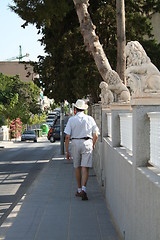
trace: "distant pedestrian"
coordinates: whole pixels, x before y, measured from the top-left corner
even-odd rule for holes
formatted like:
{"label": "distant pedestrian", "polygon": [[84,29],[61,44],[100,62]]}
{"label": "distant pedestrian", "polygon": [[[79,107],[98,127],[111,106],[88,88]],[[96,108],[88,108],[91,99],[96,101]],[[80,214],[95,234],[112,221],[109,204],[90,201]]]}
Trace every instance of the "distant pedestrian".
{"label": "distant pedestrian", "polygon": [[[95,149],[95,144],[98,138],[99,130],[94,119],[90,116],[85,114],[84,112],[88,107],[87,103],[86,105],[84,101],[85,100],[78,99],[76,103],[75,105],[74,103],[75,111],[75,116],[70,117],[67,124],[64,132],[66,133],[65,142],[66,157],[69,161],[72,155],[73,160],[73,164],[75,169],[75,174],[78,188],[76,194],[74,194],[78,197],[82,197],[82,200],[88,200],[86,189],[88,178],[89,170],[92,166],[92,154],[94,147]],[[71,138],[71,153],[70,155],[69,148],[69,142]],[[81,174],[81,169],[82,171],[82,177]]]}

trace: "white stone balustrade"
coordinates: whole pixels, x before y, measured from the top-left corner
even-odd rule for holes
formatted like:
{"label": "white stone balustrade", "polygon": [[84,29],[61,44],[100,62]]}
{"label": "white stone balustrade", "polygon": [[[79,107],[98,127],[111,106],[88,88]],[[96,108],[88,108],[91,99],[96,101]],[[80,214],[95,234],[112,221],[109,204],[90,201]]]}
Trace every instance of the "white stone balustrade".
{"label": "white stone balustrade", "polygon": [[120,145],[126,148],[131,151],[133,150],[132,143],[132,130],[133,132],[132,123],[132,113],[121,113],[119,114],[120,120]]}
{"label": "white stone balustrade", "polygon": [[160,168],[160,112],[150,112],[148,114],[150,121],[150,163]]}
{"label": "white stone balustrade", "polygon": [[107,123],[108,133],[108,137],[112,138],[112,124],[111,117],[111,113],[106,113],[107,117]]}
{"label": "white stone balustrade", "polygon": [[[153,97],[136,98],[132,100],[131,105],[113,104],[107,108],[102,108],[102,141],[99,140],[96,144],[93,158],[95,171],[100,184],[103,186],[106,199],[109,205],[112,214],[120,232],[123,238],[127,240],[136,240],[134,239],[149,240],[153,239],[157,240],[157,236],[160,236],[159,220],[160,212],[160,201],[156,201],[160,198],[160,113],[160,94],[159,96]],[[152,163],[151,166],[147,162]]]}

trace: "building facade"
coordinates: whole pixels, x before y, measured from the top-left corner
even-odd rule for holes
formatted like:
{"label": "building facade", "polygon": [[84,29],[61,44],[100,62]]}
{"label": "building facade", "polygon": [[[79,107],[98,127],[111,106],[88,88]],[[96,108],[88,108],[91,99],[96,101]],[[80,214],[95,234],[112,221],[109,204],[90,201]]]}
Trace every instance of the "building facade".
{"label": "building facade", "polygon": [[12,76],[18,75],[20,79],[21,80],[25,82],[33,81],[34,79],[37,75],[33,70],[33,66],[28,62],[11,61],[1,61],[0,64],[0,72],[5,75]]}

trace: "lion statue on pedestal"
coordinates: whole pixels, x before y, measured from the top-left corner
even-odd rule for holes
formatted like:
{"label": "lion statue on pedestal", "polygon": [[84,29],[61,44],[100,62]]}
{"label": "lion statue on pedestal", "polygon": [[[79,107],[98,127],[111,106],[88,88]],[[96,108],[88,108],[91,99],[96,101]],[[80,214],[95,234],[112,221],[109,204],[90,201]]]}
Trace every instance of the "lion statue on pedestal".
{"label": "lion statue on pedestal", "polygon": [[152,63],[150,59],[147,55],[141,44],[137,41],[132,41],[127,44],[125,49],[126,55],[126,60],[127,66],[125,74],[126,75],[127,87],[129,87],[132,95],[136,97],[140,97],[144,95],[146,93],[156,93],[160,92],[160,73],[156,66]]}
{"label": "lion statue on pedestal", "polygon": [[100,93],[101,101],[103,106],[107,106],[107,105],[112,103],[116,101],[119,102],[129,102],[130,100],[130,94],[128,89],[122,82],[122,81],[119,76],[117,72],[113,70],[108,70],[107,75],[106,73],[106,78],[107,82],[103,81],[101,82],[99,86],[101,90],[101,95]]}
{"label": "lion statue on pedestal", "polygon": [[108,85],[105,81],[102,81],[99,86],[101,90],[101,94],[99,95],[101,99],[102,106],[106,106],[112,103],[113,103],[114,99],[112,92],[109,90]]}

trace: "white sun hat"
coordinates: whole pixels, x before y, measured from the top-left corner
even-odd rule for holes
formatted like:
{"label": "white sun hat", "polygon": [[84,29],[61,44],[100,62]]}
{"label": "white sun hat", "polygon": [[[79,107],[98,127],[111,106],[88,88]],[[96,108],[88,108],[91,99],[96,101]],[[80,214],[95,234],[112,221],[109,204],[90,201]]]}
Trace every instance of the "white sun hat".
{"label": "white sun hat", "polygon": [[85,105],[85,101],[81,99],[78,99],[74,105],[77,109],[84,110],[85,110],[89,107],[88,106],[86,103]]}

